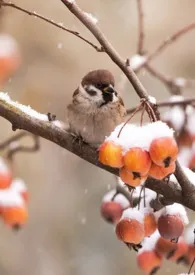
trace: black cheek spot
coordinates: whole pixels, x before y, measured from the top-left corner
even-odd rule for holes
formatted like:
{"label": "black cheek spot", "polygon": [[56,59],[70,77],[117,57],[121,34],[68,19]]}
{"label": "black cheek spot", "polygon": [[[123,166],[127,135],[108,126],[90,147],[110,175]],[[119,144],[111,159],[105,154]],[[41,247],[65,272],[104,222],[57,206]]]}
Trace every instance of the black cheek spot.
{"label": "black cheek spot", "polygon": [[106,104],[113,101],[113,94],[109,93],[103,93],[103,99],[105,103]]}

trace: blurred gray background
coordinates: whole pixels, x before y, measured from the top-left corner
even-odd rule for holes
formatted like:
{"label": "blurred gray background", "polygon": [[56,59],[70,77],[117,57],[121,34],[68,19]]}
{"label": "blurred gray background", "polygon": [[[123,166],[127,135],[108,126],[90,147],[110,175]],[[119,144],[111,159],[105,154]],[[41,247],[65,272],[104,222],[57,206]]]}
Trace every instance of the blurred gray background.
{"label": "blurred gray background", "polygon": [[[41,140],[41,150],[37,153],[28,155],[22,154],[18,155],[15,160],[15,175],[23,178],[28,186],[30,194],[29,212],[30,216],[28,224],[18,233],[13,232],[0,223],[0,275],[96,275],[141,274],[136,265],[135,253],[130,251],[116,239],[113,227],[102,220],[99,213],[99,208],[103,194],[115,185],[115,181],[111,175],[81,160],[72,154],[45,140]],[[118,88],[121,92],[127,107],[135,106],[138,102],[138,98],[131,86],[125,80],[120,71],[104,53],[99,53],[77,38],[46,23],[10,8],[3,8],[0,24],[2,32],[12,34],[20,46],[23,62],[21,67],[9,81],[4,88],[12,98],[24,104],[28,104],[42,113],[52,112],[61,120],[65,120],[65,109],[71,98],[72,93],[85,73],[95,68],[106,68],[111,70],[115,76]],[[135,0],[99,0],[95,1],[83,0],[78,0],[79,5],[85,10],[95,15],[99,20],[100,27],[123,57],[130,57],[135,53],[137,42],[137,13]],[[151,51],[162,41],[178,29],[194,20],[195,2],[191,0],[143,0],[145,12],[146,40],[146,48]],[[195,77],[195,54],[194,50],[195,32],[192,31],[170,47],[152,63],[161,71],[174,76]],[[43,1],[39,0],[14,0],[15,3],[33,11],[41,13],[64,25],[80,32],[91,40],[95,42],[92,36],[62,4],[60,0]],[[142,71],[140,78],[150,94],[155,96],[159,99],[166,99],[169,94],[161,83]],[[187,270],[182,266],[177,267],[169,262],[164,264],[159,274],[176,274],[180,271]],[[0,139],[3,140],[13,134],[9,123],[1,118],[1,126]],[[194,91],[187,89],[186,95],[193,95]]]}

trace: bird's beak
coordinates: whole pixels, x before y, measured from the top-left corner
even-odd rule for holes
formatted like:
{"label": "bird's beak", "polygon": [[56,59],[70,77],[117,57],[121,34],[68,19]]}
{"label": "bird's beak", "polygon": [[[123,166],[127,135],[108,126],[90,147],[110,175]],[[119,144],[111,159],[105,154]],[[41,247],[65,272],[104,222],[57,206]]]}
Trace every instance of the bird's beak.
{"label": "bird's beak", "polygon": [[115,93],[115,91],[112,85],[110,85],[102,90],[106,93],[110,93],[111,94]]}

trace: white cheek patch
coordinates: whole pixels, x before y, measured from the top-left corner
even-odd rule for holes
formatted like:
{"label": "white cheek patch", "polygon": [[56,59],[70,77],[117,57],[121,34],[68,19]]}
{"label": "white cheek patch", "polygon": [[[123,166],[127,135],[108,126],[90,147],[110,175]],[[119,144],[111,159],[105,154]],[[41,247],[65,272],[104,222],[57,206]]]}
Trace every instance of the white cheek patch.
{"label": "white cheek patch", "polygon": [[[87,85],[83,87],[80,83],[79,89],[81,93],[82,93],[84,97],[88,99],[92,102],[96,102],[101,103],[103,100],[102,95],[102,91],[97,88],[93,85]],[[90,90],[92,90],[96,92],[97,94],[93,96],[89,95],[86,91],[86,88]]]}
{"label": "white cheek patch", "polygon": [[111,102],[117,102],[118,100],[118,98],[115,94],[114,92],[113,94],[113,101]]}

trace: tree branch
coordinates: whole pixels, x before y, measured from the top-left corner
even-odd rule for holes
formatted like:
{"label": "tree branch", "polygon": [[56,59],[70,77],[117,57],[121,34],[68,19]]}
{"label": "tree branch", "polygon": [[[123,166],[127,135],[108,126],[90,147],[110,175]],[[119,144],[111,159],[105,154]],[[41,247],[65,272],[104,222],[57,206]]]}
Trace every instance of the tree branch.
{"label": "tree branch", "polygon": [[[192,107],[195,103],[195,98],[188,98],[186,99],[181,100],[169,101],[162,101],[157,103],[157,106],[161,108],[161,107],[165,107],[180,106],[184,106],[184,107],[188,105],[192,105]],[[134,111],[135,113],[136,107],[134,107],[132,108],[127,109],[127,115],[132,114]],[[139,113],[139,110],[138,111]]]}
{"label": "tree branch", "polygon": [[79,32],[71,30],[65,27],[61,24],[54,22],[53,20],[46,17],[33,11],[30,11],[19,6],[11,2],[12,1],[7,2],[0,0],[0,7],[10,7],[18,10],[29,15],[35,17],[33,18],[38,18],[56,27],[72,34],[85,42],[91,46],[97,51],[99,52],[103,52],[103,49],[100,47],[99,47],[87,39],[82,36]]}
{"label": "tree branch", "polygon": [[139,55],[143,55],[144,53],[144,40],[145,36],[144,29],[144,16],[143,9],[142,0],[137,0],[138,17],[138,41],[137,52]]}
{"label": "tree branch", "polygon": [[[13,102],[8,96],[3,93],[0,93],[0,116],[4,118],[10,122],[14,128],[21,129],[25,130],[34,135],[36,135],[48,140],[60,146],[88,162],[117,176],[119,175],[118,169],[110,168],[112,167],[105,166],[98,161],[98,154],[97,149],[93,148],[87,144],[81,141],[76,140],[74,135],[73,135],[64,129],[63,124],[58,121],[48,121],[47,116],[39,113],[21,104]],[[162,181],[149,178],[146,182],[146,187],[164,196],[168,201],[177,202],[182,204],[190,209],[195,210],[195,194],[191,192],[191,196],[186,199],[183,195],[181,189],[179,185],[172,182],[166,183]],[[190,183],[189,185],[190,189],[192,186]]]}
{"label": "tree branch", "polygon": [[180,38],[182,36],[195,28],[195,22],[190,23],[192,24],[187,25],[180,29],[165,40],[161,42],[157,48],[150,54],[149,54],[147,58],[147,62],[151,61],[153,59],[161,53],[169,46],[174,42]]}
{"label": "tree branch", "polygon": [[148,100],[148,95],[146,90],[132,69],[128,66],[127,66],[126,62],[127,61],[122,58],[111,44],[106,37],[92,20],[87,16],[86,17],[86,13],[81,10],[78,6],[75,1],[65,0],[60,0],[70,11],[72,13],[78,18],[95,37],[99,42],[103,48],[104,50],[116,65],[121,69],[128,79],[134,88],[139,97]]}

